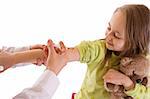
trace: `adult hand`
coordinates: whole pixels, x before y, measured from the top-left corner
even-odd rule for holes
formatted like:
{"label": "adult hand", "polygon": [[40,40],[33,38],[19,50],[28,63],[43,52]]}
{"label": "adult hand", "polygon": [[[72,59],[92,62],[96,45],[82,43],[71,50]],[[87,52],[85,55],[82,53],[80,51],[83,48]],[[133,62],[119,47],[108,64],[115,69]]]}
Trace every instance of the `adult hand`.
{"label": "adult hand", "polygon": [[37,62],[32,63],[39,66],[41,66],[43,63],[44,65],[47,59],[48,54],[48,50],[46,45],[38,44],[37,44],[35,45],[30,46],[30,50],[39,49],[43,50],[45,54],[44,55],[42,58],[39,58],[35,61]]}
{"label": "adult hand", "polygon": [[67,50],[63,43],[64,42],[60,42],[60,46],[61,48],[58,54],[58,51],[57,53],[54,45],[55,44],[51,41],[53,40],[48,40],[47,46],[48,50],[48,56],[46,64],[47,68],[48,69],[52,71],[57,75],[66,64],[68,60],[67,56],[66,51]]}

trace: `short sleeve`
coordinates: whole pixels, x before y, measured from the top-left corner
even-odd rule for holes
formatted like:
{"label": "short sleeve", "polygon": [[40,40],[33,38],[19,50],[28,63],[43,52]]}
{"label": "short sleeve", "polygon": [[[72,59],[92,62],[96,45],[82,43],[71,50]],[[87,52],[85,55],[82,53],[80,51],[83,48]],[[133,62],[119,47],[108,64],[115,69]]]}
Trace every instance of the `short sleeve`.
{"label": "short sleeve", "polygon": [[9,47],[3,46],[2,49],[2,51],[11,52],[9,53],[19,52],[23,51],[30,50],[30,46],[22,47],[17,47],[19,48],[13,47]]}
{"label": "short sleeve", "polygon": [[84,41],[80,43],[80,44],[76,46],[79,51],[80,55],[80,62],[83,63],[88,63],[89,64],[95,62],[99,62],[99,61],[104,59],[106,51],[105,43],[104,40],[97,40],[93,41]]}
{"label": "short sleeve", "polygon": [[135,99],[150,99],[150,87],[145,87],[145,86],[140,84],[136,84],[134,89],[133,90],[125,91],[125,93],[129,96],[131,96]]}

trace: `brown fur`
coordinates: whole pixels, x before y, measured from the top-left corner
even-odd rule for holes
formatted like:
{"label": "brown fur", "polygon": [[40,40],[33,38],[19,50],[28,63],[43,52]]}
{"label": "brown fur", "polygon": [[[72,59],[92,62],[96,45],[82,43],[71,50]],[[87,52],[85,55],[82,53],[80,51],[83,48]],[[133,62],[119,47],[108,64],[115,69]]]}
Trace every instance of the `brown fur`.
{"label": "brown fur", "polygon": [[[135,56],[134,58],[125,57],[121,59],[119,71],[128,76],[134,83],[134,84],[139,83],[143,84],[144,86],[148,86],[148,74],[150,69],[149,67],[149,63],[148,58],[147,60],[144,56],[140,55],[137,55],[139,56]],[[124,93],[124,89],[125,90],[123,86],[121,86],[109,83],[104,83],[106,90],[111,93],[111,98],[109,99],[133,99],[132,97],[128,96]]]}

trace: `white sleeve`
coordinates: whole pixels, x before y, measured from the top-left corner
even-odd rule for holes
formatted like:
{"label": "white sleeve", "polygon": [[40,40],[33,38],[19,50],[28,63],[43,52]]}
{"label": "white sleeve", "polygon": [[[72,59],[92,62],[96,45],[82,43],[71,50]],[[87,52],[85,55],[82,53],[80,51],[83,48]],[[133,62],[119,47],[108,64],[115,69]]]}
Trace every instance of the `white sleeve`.
{"label": "white sleeve", "polygon": [[24,47],[17,47],[19,48],[13,47],[9,47],[3,46],[1,50],[4,51],[12,53],[17,52],[23,51],[30,50],[30,46]]}
{"label": "white sleeve", "polygon": [[[17,47],[19,48],[13,47],[9,47],[3,46],[1,50],[2,51],[10,52],[11,53],[25,51],[30,50],[30,46],[24,47]],[[28,65],[32,64],[30,63],[19,63],[14,65],[13,64],[12,68],[25,66]]]}
{"label": "white sleeve", "polygon": [[27,88],[25,89],[20,93],[13,98],[14,99],[51,99],[59,84],[59,81],[57,77],[52,71],[48,70],[46,70],[36,82],[31,88]]}

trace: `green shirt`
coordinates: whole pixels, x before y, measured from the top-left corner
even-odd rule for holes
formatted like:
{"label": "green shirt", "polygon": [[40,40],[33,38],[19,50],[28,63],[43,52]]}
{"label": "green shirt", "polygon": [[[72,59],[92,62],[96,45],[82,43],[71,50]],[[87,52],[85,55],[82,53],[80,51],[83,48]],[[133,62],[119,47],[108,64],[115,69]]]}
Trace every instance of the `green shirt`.
{"label": "green shirt", "polygon": [[[103,78],[102,78],[107,71],[111,68],[118,69],[119,65],[120,57],[116,56],[113,52],[111,55],[110,60],[109,58],[107,62],[104,62],[105,55],[107,50],[104,40],[98,40],[94,41],[86,41],[80,42],[82,43],[75,47],[79,48],[78,49],[80,54],[80,62],[83,63],[87,63],[87,71],[85,77],[85,78],[81,87],[80,91],[75,95],[75,99],[109,99],[110,95],[105,89],[104,87],[104,83]],[[148,89],[144,86],[137,84],[136,83],[135,89],[126,92],[126,93],[131,96],[135,98],[133,99],[150,99],[150,91],[149,87]],[[146,98],[143,97],[147,96],[146,97]],[[142,90],[142,94],[141,92]]]}

